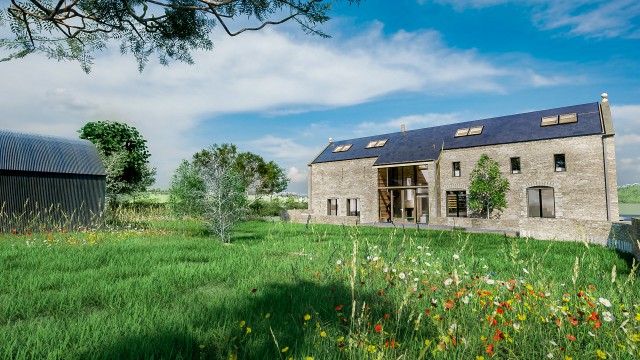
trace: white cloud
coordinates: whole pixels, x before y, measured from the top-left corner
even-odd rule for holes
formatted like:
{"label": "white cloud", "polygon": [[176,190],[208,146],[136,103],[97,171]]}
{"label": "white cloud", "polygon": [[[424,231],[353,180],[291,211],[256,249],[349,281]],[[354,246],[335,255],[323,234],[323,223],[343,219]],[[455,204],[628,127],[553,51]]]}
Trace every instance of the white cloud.
{"label": "white cloud", "polygon": [[[567,31],[570,35],[598,38],[606,38],[619,37],[636,38],[640,37],[640,3],[636,0],[577,0],[567,1],[545,0],[437,0],[435,2],[452,5],[457,10],[461,11],[467,8],[482,8],[509,3],[527,6],[532,9],[532,20],[535,25],[546,30],[558,29]],[[424,3],[424,0],[418,0],[419,3]]]}
{"label": "white cloud", "polygon": [[289,178],[292,183],[302,183],[306,184],[307,180],[307,173],[299,170],[297,167],[293,166],[288,169],[287,173],[287,177]]}
{"label": "white cloud", "polygon": [[358,136],[366,136],[378,133],[384,133],[399,132],[401,129],[401,125],[404,124],[407,130],[437,126],[464,121],[460,113],[455,113],[443,114],[431,113],[426,114],[410,115],[392,119],[381,122],[364,122],[357,125],[354,134]]}
{"label": "white cloud", "polygon": [[[173,171],[181,159],[188,158],[200,148],[191,138],[193,129],[204,121],[215,121],[218,116],[226,114],[259,112],[267,114],[293,113],[360,104],[395,92],[414,91],[436,94],[505,91],[514,88],[555,84],[539,80],[535,71],[497,64],[473,50],[449,49],[436,31],[399,32],[390,36],[384,35],[381,24],[375,24],[356,37],[344,40],[300,37],[271,29],[232,38],[220,37],[213,52],[194,54],[195,66],[178,63],[165,67],[151,62],[140,75],[133,58],[120,56],[117,52],[106,52],[97,58],[91,74],[85,75],[76,63],[57,62],[38,56],[2,63],[4,84],[0,88],[0,106],[3,110],[0,128],[71,137],[77,137],[76,130],[88,121],[105,119],[124,122],[136,127],[147,140],[152,156],[152,165],[158,168],[157,186],[166,186]],[[289,166],[303,167],[318,149],[318,144],[301,144],[293,140],[266,133],[252,144],[258,153],[269,159],[282,160]],[[238,143],[237,134],[229,134],[228,142]]]}

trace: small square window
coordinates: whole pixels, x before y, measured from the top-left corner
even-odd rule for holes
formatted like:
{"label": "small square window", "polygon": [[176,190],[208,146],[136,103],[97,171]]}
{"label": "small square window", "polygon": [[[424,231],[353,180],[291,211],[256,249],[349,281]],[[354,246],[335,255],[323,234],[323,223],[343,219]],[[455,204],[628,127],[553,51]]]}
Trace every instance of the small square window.
{"label": "small square window", "polygon": [[566,171],[566,167],[565,154],[556,154],[554,155],[554,159],[555,171],[558,172],[562,172]]}
{"label": "small square window", "polygon": [[377,142],[376,147],[382,147],[387,143],[388,139],[382,139]]}
{"label": "small square window", "polygon": [[513,157],[510,159],[511,165],[511,173],[516,174],[522,173],[521,172],[520,157]]}
{"label": "small square window", "polygon": [[541,126],[557,125],[558,123],[558,116],[556,115],[552,115],[554,116],[550,116],[542,117],[541,122]]}
{"label": "small square window", "polygon": [[341,144],[340,146],[336,146],[334,150],[332,152],[336,153],[337,152],[341,152],[343,147]]}
{"label": "small square window", "polygon": [[453,162],[453,166],[452,164],[453,170],[453,176],[456,177],[460,177],[461,175],[461,169],[460,162]]}
{"label": "small square window", "polygon": [[372,148],[377,146],[375,145],[379,142],[376,140],[372,140],[374,141],[370,141],[367,145],[366,148]]}
{"label": "small square window", "polygon": [[348,145],[343,145],[343,147],[341,151],[348,151],[352,146],[352,144],[346,144]]}
{"label": "small square window", "polygon": [[467,136],[469,132],[469,128],[462,128],[457,130],[454,136],[455,137]]}

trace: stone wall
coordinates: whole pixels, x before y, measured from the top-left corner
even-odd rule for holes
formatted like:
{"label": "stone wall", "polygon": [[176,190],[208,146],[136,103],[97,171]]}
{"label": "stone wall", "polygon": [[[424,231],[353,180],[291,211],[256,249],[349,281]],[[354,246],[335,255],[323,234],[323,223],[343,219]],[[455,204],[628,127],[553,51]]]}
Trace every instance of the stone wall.
{"label": "stone wall", "polygon": [[364,223],[370,223],[378,221],[378,170],[372,166],[376,158],[359,159],[313,164],[309,167],[310,185],[309,192],[310,196],[309,209],[316,219],[322,219],[327,216],[327,223],[341,222],[343,220],[336,220],[334,216],[327,215],[327,200],[333,198],[337,199],[338,207],[338,218],[346,217],[347,213],[347,199],[358,199],[361,213],[359,222]]}
{"label": "stone wall", "polygon": [[[440,212],[439,216],[446,216],[446,191],[459,190],[469,190],[469,176],[483,152],[499,163],[502,173],[510,181],[510,190],[506,195],[508,206],[499,218],[505,220],[517,220],[528,217],[527,200],[527,187],[546,186],[554,189],[556,219],[569,219],[595,221],[608,221],[607,210],[607,194],[611,206],[617,206],[617,195],[615,184],[609,184],[609,192],[605,184],[603,150],[603,141],[600,135],[577,137],[462,149],[445,150],[442,154],[440,177],[441,181]],[[607,157],[611,157],[607,167],[609,178],[615,179],[615,164],[613,160],[613,137],[606,142]],[[554,165],[554,154],[565,154],[566,164],[566,172],[556,172]],[[511,157],[520,157],[521,173],[512,174],[510,161]],[[461,177],[453,177],[452,162],[461,162]],[[612,210],[613,220],[618,220],[617,209]]]}
{"label": "stone wall", "polygon": [[286,210],[285,215],[281,217],[287,221],[298,223],[307,223],[341,225],[354,226],[360,224],[359,217],[355,216],[334,216],[313,214],[308,210]]}

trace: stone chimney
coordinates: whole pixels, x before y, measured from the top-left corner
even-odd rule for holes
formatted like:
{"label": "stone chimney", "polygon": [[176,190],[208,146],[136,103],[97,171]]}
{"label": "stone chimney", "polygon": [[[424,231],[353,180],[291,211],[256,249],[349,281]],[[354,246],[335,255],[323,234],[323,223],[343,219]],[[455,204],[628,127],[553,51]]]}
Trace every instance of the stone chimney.
{"label": "stone chimney", "polygon": [[402,135],[406,135],[406,129],[405,124],[401,124],[401,132],[404,134]]}
{"label": "stone chimney", "polygon": [[603,124],[604,128],[603,130],[605,135],[614,135],[615,133],[611,112],[607,92],[600,95],[602,99],[600,106],[602,117]]}

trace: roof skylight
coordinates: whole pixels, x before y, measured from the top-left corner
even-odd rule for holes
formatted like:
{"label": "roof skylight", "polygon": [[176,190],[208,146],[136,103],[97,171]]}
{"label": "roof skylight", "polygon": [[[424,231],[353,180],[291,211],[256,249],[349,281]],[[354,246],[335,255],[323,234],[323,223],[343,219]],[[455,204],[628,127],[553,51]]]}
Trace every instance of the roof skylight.
{"label": "roof skylight", "polygon": [[483,126],[474,126],[474,127],[458,129],[455,134],[454,137],[459,137],[477,135],[481,134],[483,130]]}
{"label": "roof skylight", "polygon": [[570,113],[566,114],[556,115],[542,117],[541,122],[541,126],[547,126],[554,125],[571,123],[575,123],[578,121],[577,117],[577,113]]}
{"label": "roof skylight", "polygon": [[369,148],[382,147],[387,143],[388,139],[379,139],[377,140],[373,140],[368,143],[366,147],[367,149]]}
{"label": "roof skylight", "polygon": [[343,145],[336,146],[336,148],[332,151],[333,153],[342,152],[348,151],[352,146],[352,144],[347,144]]}

